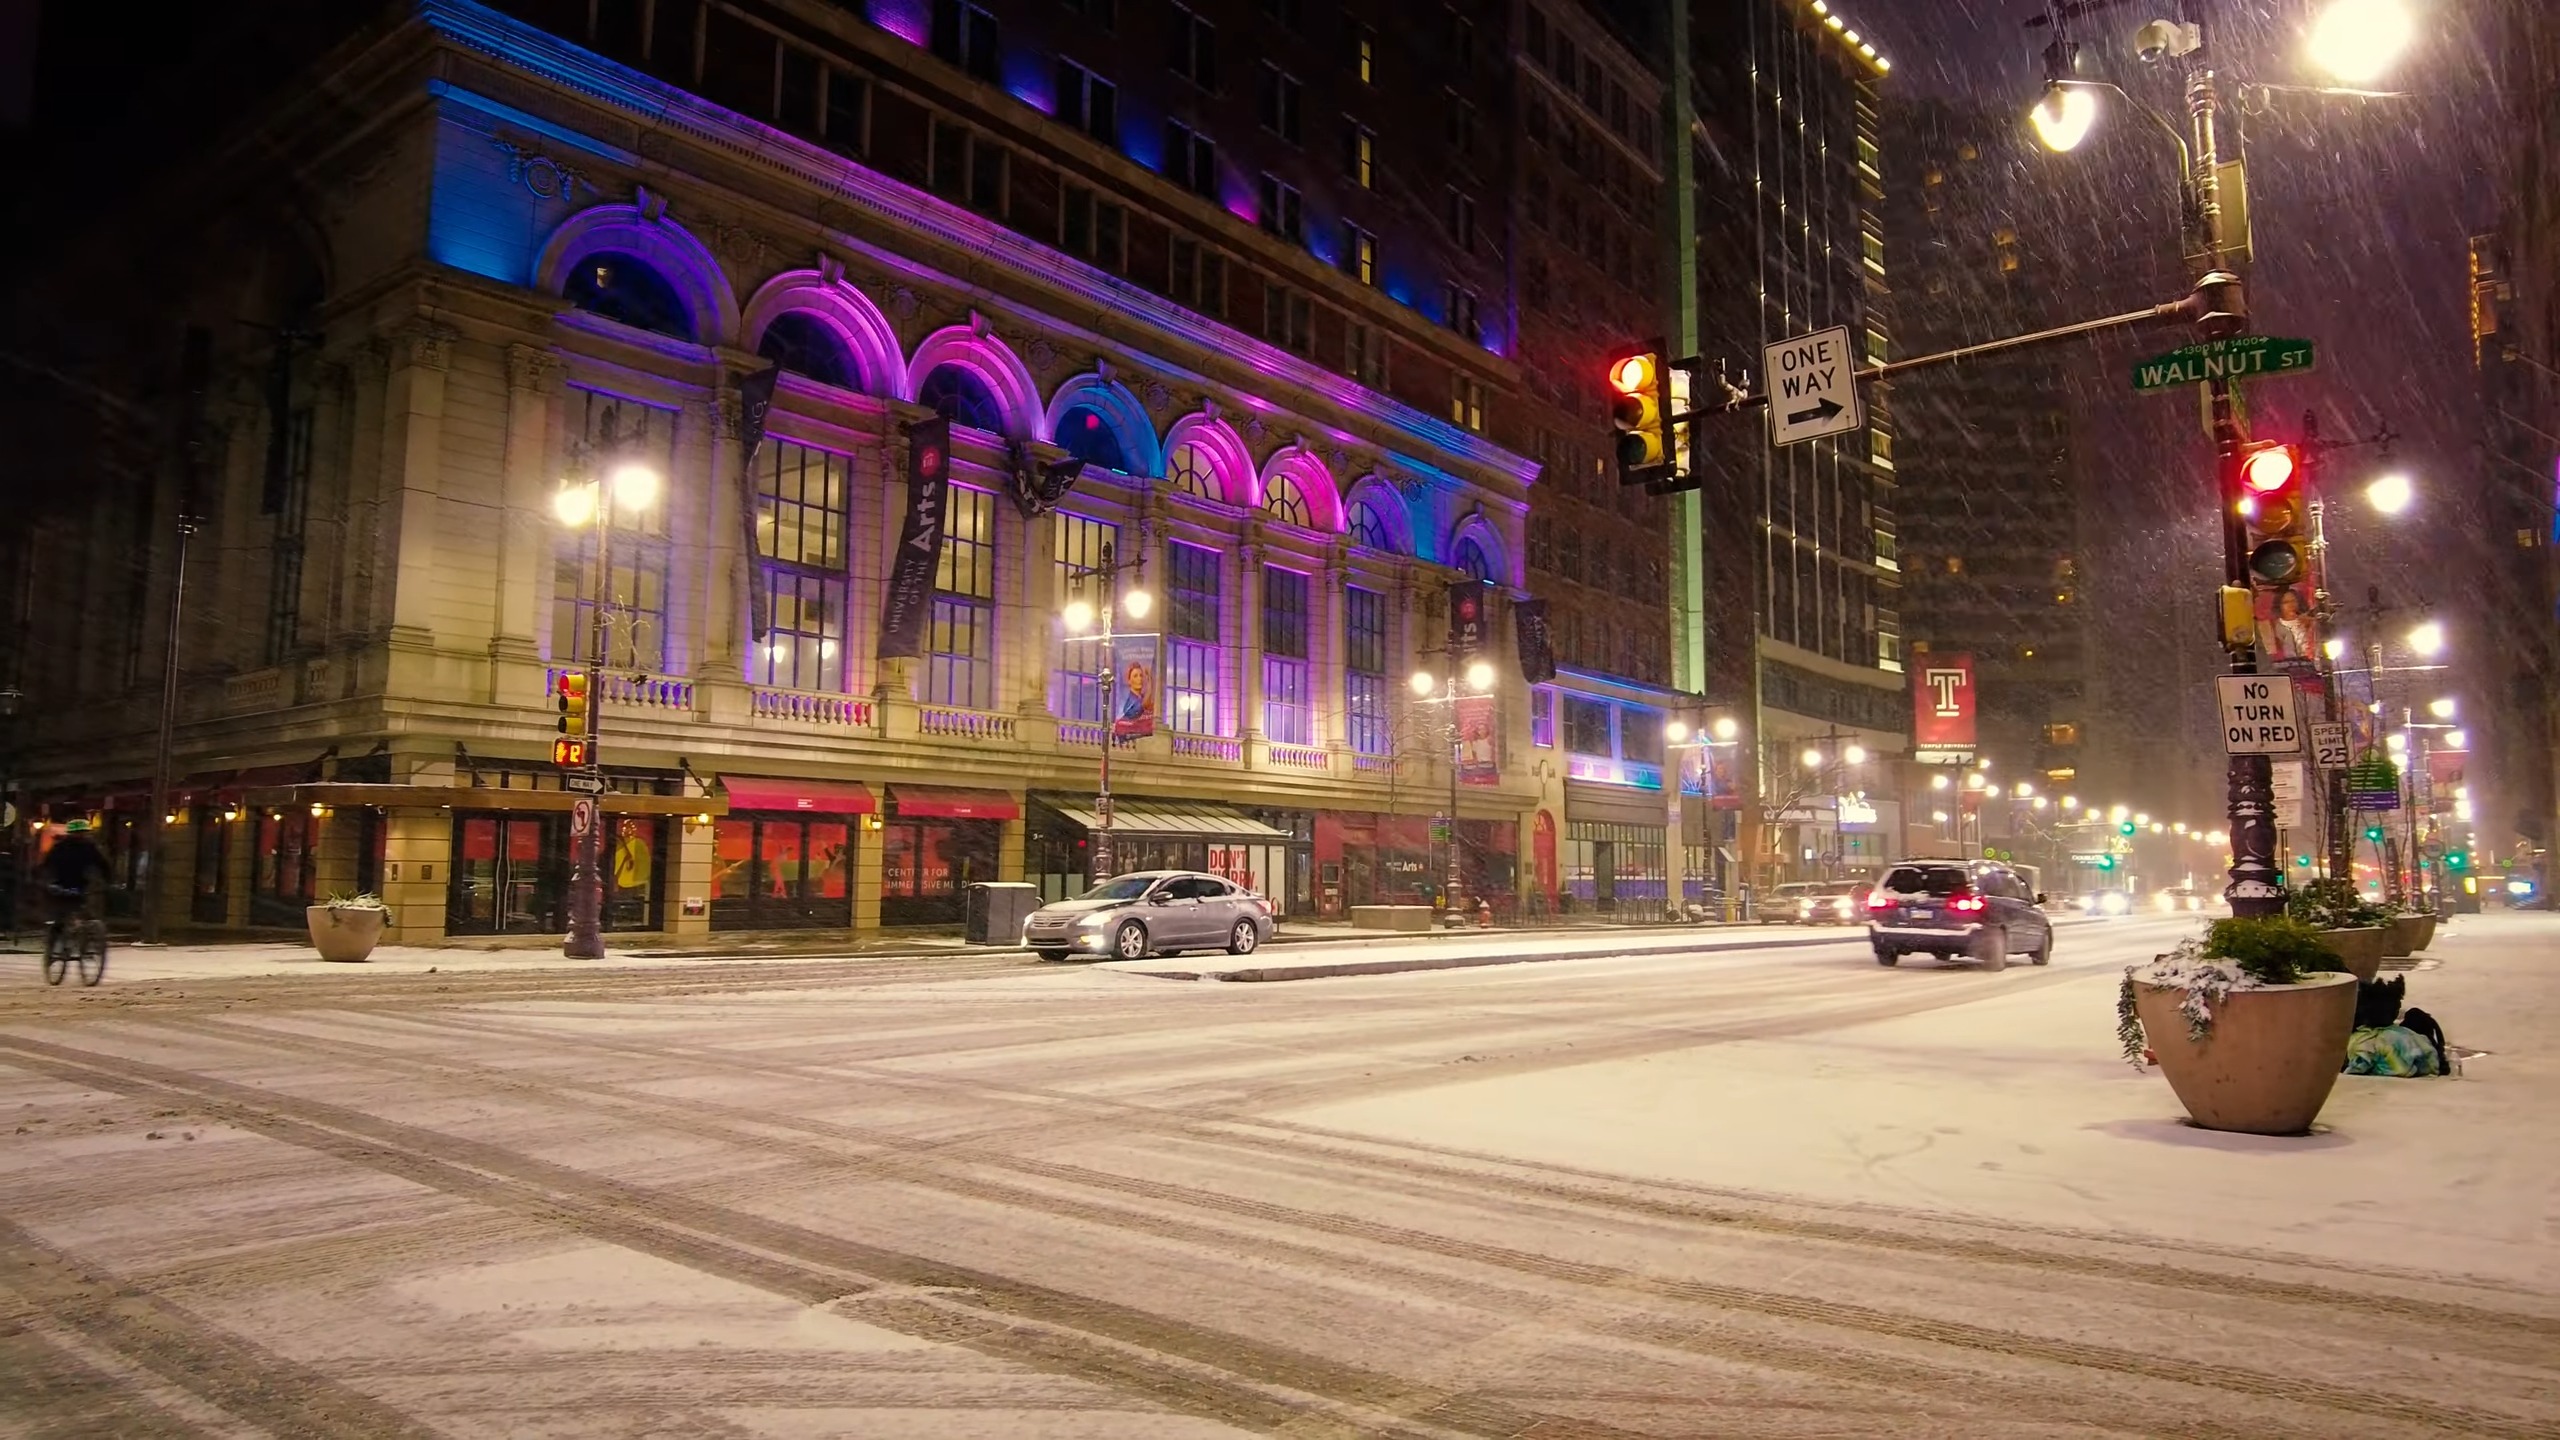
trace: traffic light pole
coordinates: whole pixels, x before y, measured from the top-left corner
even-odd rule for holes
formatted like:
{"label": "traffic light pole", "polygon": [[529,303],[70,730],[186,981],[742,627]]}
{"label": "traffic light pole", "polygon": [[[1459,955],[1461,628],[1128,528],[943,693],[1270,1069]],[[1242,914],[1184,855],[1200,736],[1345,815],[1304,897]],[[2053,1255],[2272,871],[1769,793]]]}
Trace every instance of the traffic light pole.
{"label": "traffic light pole", "polygon": [[611,602],[613,554],[613,485],[609,479],[598,484],[597,537],[597,573],[590,612],[585,677],[585,711],[580,729],[585,742],[584,765],[573,773],[587,783],[585,828],[573,826],[568,926],[562,952],[566,958],[603,959],[606,953],[600,930],[604,903],[602,779],[598,744],[604,659],[610,633],[607,613]]}

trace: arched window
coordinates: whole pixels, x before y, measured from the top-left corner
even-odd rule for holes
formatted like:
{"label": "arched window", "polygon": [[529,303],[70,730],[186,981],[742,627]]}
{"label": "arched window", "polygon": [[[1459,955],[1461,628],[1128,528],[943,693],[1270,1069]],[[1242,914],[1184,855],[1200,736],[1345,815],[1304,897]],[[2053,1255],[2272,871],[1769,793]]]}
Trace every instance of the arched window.
{"label": "arched window", "polygon": [[784,369],[818,383],[854,392],[865,388],[858,364],[839,336],[823,322],[807,312],[792,311],[776,316],[766,329],[757,349],[762,358],[779,363]]}
{"label": "arched window", "polygon": [[1071,455],[1094,467],[1125,473],[1129,469],[1124,449],[1116,433],[1101,414],[1092,408],[1079,406],[1068,411],[1059,419],[1055,441]]}
{"label": "arched window", "polygon": [[1311,513],[1305,496],[1295,480],[1285,473],[1272,475],[1265,487],[1262,503],[1263,512],[1273,518],[1300,527],[1312,527]]}
{"label": "arched window", "polygon": [[1478,542],[1471,537],[1461,540],[1456,551],[1456,568],[1473,580],[1490,583],[1496,580],[1493,566]]}
{"label": "arched window", "polygon": [[637,328],[689,341],[696,339],[691,315],[672,283],[644,261],[621,252],[598,252],[587,256],[569,271],[563,296],[578,308]]}
{"label": "arched window", "polygon": [[1210,468],[1209,458],[1196,444],[1186,443],[1175,448],[1167,457],[1165,478],[1182,492],[1204,499],[1216,499],[1218,488]]}
{"label": "arched window", "polygon": [[1398,550],[1394,529],[1366,497],[1353,502],[1348,512],[1348,532],[1355,543],[1370,549],[1392,553]]}
{"label": "arched window", "polygon": [[992,391],[978,375],[961,365],[947,364],[935,368],[926,378],[917,394],[918,402],[951,420],[953,424],[1001,435],[1003,428],[1002,411]]}

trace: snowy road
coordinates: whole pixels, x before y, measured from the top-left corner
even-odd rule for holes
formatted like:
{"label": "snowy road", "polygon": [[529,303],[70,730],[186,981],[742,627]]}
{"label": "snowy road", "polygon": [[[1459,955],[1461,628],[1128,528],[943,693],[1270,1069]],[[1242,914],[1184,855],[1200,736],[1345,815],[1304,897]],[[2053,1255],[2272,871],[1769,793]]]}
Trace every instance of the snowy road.
{"label": "snowy road", "polygon": [[47,993],[23,978],[0,995],[0,1434],[1038,1437],[1339,1436],[2545,1436],[2560,1434],[2560,1065],[2560,919],[2490,915],[2453,927],[2409,982],[2460,1043],[2487,1051],[2460,1081],[2345,1081],[2314,1138],[2255,1142],[2184,1129],[2164,1085],[2114,1059],[2113,973],[2185,927],[2152,919],[2072,927],[2051,969],[1877,968],[1858,939],[1791,948],[1631,953],[1490,968],[1267,985],[1186,983],[1005,956],[568,971],[218,979]]}

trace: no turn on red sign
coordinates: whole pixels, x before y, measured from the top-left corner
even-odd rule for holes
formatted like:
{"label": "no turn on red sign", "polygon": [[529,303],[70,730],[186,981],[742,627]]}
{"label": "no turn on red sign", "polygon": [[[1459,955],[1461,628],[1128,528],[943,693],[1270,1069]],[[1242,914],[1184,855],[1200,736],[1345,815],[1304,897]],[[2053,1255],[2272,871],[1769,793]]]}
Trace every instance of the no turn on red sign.
{"label": "no turn on red sign", "polygon": [[2304,737],[2292,680],[2283,676],[2241,675],[2215,677],[2227,755],[2289,755],[2301,752]]}

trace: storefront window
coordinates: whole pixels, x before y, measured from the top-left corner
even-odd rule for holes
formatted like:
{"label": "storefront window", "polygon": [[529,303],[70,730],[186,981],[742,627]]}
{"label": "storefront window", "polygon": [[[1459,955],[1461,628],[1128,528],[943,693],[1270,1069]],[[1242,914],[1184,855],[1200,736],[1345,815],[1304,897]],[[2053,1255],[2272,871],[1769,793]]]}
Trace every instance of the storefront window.
{"label": "storefront window", "polygon": [[218,804],[198,805],[193,816],[195,847],[190,913],[192,919],[199,924],[228,925],[227,856],[230,826],[223,821],[223,810]]}
{"label": "storefront window", "polygon": [[299,927],[305,923],[304,909],[314,903],[320,818],[306,810],[262,812],[257,816],[251,901],[251,924]]}
{"label": "storefront window", "polygon": [[564,902],[568,877],[566,816],[544,814],[510,814],[484,812],[457,814],[448,883],[447,934],[563,933],[566,928]]}
{"label": "storefront window", "polygon": [[1561,902],[1566,909],[1605,912],[1659,910],[1667,900],[1666,829],[1604,822],[1570,822],[1563,850]]}
{"label": "storefront window", "polygon": [[666,828],[669,821],[659,817],[606,815],[608,846],[603,928],[610,930],[652,930],[662,928]]}
{"label": "storefront window", "polygon": [[825,928],[851,928],[852,829],[841,820],[813,820],[784,815],[732,816],[716,822],[710,920],[714,930]]}
{"label": "storefront window", "polygon": [[1567,695],[1561,701],[1565,748],[1573,754],[1598,757],[1614,757],[1611,731],[1611,708],[1608,702]]}
{"label": "storefront window", "polygon": [[964,918],[966,887],[973,882],[996,880],[1002,822],[964,819],[892,819],[882,831],[882,924],[887,925],[959,924]]}

